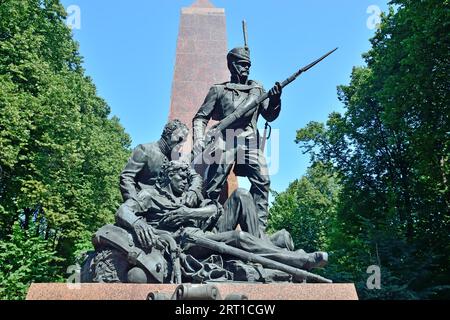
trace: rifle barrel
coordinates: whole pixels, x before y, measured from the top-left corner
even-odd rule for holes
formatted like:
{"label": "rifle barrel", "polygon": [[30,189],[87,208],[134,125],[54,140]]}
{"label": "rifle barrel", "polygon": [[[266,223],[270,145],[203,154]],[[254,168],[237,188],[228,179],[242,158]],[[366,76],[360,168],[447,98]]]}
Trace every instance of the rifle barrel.
{"label": "rifle barrel", "polygon": [[216,251],[221,254],[231,255],[249,262],[258,263],[268,268],[275,269],[285,272],[292,275],[298,279],[308,279],[313,280],[320,283],[332,283],[332,281],[318,275],[272,260],[237,248],[233,247],[221,242],[217,242],[206,238],[190,234],[188,236],[195,244],[208,249]]}
{"label": "rifle barrel", "polygon": [[[255,108],[261,103],[269,97],[269,93],[267,92],[262,95],[260,95],[257,99],[252,101],[251,103],[244,107],[239,109],[231,114],[225,118],[216,126],[214,134],[221,132],[226,129],[245,114]],[[283,88],[292,82],[296,79],[303,73],[307,71],[316,65],[334,52],[339,48],[335,48],[318,59],[307,65],[296,72],[288,78],[281,83],[281,87]],[[243,24],[245,27],[245,23],[243,20]]]}

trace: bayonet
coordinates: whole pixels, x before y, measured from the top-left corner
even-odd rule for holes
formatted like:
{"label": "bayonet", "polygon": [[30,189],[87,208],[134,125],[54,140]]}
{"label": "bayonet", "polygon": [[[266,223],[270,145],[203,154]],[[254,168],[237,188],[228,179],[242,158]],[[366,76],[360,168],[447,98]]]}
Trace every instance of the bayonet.
{"label": "bayonet", "polygon": [[[247,105],[237,109],[232,113],[226,117],[217,124],[212,127],[208,132],[205,141],[207,142],[205,150],[206,152],[212,144],[212,143],[219,134],[228,128],[236,121],[257,107],[261,103],[269,97],[269,93],[267,92],[257,97],[259,98],[253,100]],[[303,73],[309,70],[323,60],[336,51],[339,48],[335,48],[318,59],[300,69],[280,84],[282,88],[286,87],[288,85],[296,79]],[[245,26],[245,20],[242,25]],[[246,37],[244,32],[244,37]]]}

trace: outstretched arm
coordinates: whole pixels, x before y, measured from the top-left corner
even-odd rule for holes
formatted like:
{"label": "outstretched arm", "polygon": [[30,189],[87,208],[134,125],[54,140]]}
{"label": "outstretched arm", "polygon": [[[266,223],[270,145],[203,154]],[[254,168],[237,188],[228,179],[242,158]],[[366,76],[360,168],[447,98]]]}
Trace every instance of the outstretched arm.
{"label": "outstretched arm", "polygon": [[217,221],[219,217],[222,212],[218,206],[214,204],[210,204],[200,208],[192,208],[182,207],[176,210],[172,211],[170,215],[161,222],[164,226],[170,226],[171,228],[180,229],[178,228],[189,226],[193,221],[195,225],[208,225],[212,224]]}

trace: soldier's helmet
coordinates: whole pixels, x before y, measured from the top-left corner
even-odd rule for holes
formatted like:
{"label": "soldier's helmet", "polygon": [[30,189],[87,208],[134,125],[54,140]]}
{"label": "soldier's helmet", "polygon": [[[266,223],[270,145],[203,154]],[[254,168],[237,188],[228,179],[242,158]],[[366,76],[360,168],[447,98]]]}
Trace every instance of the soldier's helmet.
{"label": "soldier's helmet", "polygon": [[233,61],[237,62],[238,61],[244,61],[249,63],[250,64],[251,63],[250,58],[250,51],[248,47],[236,47],[229,51],[227,58],[228,63],[230,63]]}

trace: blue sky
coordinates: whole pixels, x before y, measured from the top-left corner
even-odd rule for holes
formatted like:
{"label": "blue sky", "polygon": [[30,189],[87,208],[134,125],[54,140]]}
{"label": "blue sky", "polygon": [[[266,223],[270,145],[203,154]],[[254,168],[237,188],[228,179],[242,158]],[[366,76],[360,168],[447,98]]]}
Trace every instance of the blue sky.
{"label": "blue sky", "polygon": [[[338,51],[304,75],[284,90],[281,116],[271,125],[280,132],[280,164],[278,172],[271,176],[273,190],[284,191],[290,182],[304,174],[308,165],[309,157],[303,154],[294,142],[296,130],[304,126],[310,121],[325,121],[330,112],[343,110],[336,93],[336,86],[349,83],[352,67],[365,64],[360,55],[370,48],[369,40],[375,32],[366,25],[373,19],[373,10],[367,13],[369,6],[376,6],[383,11],[387,10],[387,0],[319,0],[315,1],[297,0],[210,0],[215,6],[225,8],[227,24],[228,45],[230,49],[243,43],[241,24],[242,18],[247,20],[252,60],[251,78],[262,82],[268,90],[275,81],[283,80],[295,71],[335,47],[339,47]],[[62,0],[63,6],[77,5],[80,9],[81,28],[73,31],[75,39],[79,42],[87,75],[92,77],[100,95],[108,102],[114,115],[120,118],[122,124],[131,137],[133,146],[158,139],[168,116],[178,27],[181,8],[192,5],[193,0],[139,0],[117,1],[95,0]],[[248,183],[240,179],[241,186],[248,187]]]}

